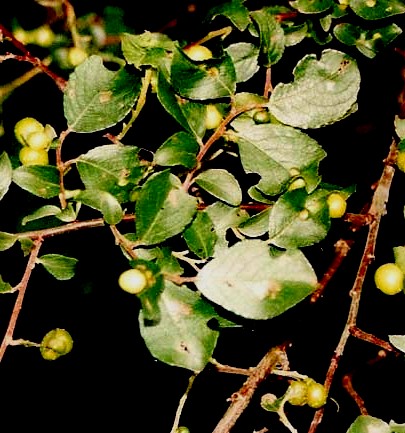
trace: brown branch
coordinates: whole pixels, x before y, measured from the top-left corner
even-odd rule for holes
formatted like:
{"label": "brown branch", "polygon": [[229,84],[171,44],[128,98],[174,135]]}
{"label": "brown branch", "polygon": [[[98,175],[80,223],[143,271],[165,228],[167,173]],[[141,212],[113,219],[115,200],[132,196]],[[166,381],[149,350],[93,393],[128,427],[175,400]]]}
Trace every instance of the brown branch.
{"label": "brown branch", "polygon": [[[339,342],[336,348],[329,367],[324,384],[327,391],[329,391],[340,359],[342,356],[348,339],[351,334],[350,330],[356,326],[356,322],[362,289],[367,270],[374,257],[376,242],[381,220],[386,213],[386,204],[388,201],[390,189],[395,171],[394,164],[397,147],[394,139],[390,146],[389,154],[385,162],[384,169],[373,195],[373,197],[369,212],[372,220],[368,228],[368,234],[366,243],[354,284],[350,292],[352,298],[347,321]],[[323,417],[324,407],[316,411],[308,432],[309,433],[314,433],[321,422]]]}
{"label": "brown branch", "polygon": [[335,256],[327,271],[325,273],[322,278],[319,282],[316,289],[313,293],[310,299],[310,303],[315,303],[322,295],[327,285],[332,279],[335,274],[340,267],[343,261],[347,256],[349,252],[354,241],[352,240],[348,240],[340,239],[335,245]]}
{"label": "brown branch", "polygon": [[365,332],[360,329],[356,326],[354,326],[349,329],[351,335],[359,339],[361,339],[368,342],[372,344],[380,347],[386,351],[389,352],[393,352],[399,354],[400,352],[394,348],[391,344],[386,341],[379,338],[371,334]]}
{"label": "brown branch", "polygon": [[21,310],[23,301],[31,274],[35,266],[36,260],[43,242],[43,238],[37,238],[34,242],[33,248],[31,251],[26,267],[25,271],[21,280],[17,287],[18,293],[7,329],[3,338],[3,340],[0,346],[0,363],[4,356],[6,350],[8,346],[12,344],[13,339],[13,335],[16,325],[19,314]]}
{"label": "brown branch", "polygon": [[365,402],[364,401],[354,388],[353,386],[352,379],[352,374],[348,374],[346,375],[345,375],[342,381],[343,386],[356,403],[359,408],[361,414],[364,415],[368,415],[368,412],[365,406]]}
{"label": "brown branch", "polygon": [[235,424],[240,416],[249,404],[257,388],[278,365],[288,365],[285,350],[284,351],[285,345],[278,347],[272,348],[262,359],[256,367],[252,369],[248,378],[239,391],[233,394],[230,399],[231,403],[225,414],[214,429],[213,433],[229,433],[232,428]]}
{"label": "brown branch", "polygon": [[61,91],[64,91],[66,84],[66,80],[52,72],[48,67],[47,64],[31,54],[27,49],[24,44],[17,40],[11,32],[0,23],[0,34],[2,34],[7,38],[11,40],[12,44],[24,54],[24,56],[19,56],[9,53],[2,57],[5,59],[10,59],[10,58],[21,61],[25,61],[30,63],[37,67],[44,73],[50,77],[56,84]]}

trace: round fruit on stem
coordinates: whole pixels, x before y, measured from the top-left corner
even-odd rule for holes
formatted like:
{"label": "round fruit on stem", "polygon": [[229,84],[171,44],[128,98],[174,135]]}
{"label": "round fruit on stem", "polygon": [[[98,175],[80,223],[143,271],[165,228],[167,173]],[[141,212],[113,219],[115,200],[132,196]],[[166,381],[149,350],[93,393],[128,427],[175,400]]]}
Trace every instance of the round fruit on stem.
{"label": "round fruit on stem", "polygon": [[345,214],[347,205],[345,198],[339,193],[336,192],[332,192],[327,198],[327,202],[329,209],[329,214],[331,218],[340,218]]}
{"label": "round fruit on stem", "polygon": [[404,272],[394,263],[386,263],[377,268],[374,277],[376,287],[384,293],[388,295],[393,295],[401,292],[404,288]]}
{"label": "round fruit on stem", "polygon": [[86,60],[88,56],[88,53],[83,49],[79,47],[70,47],[68,51],[67,58],[68,62],[72,67],[76,67],[77,66]]}
{"label": "round fruit on stem", "polygon": [[203,61],[211,59],[213,56],[211,50],[203,45],[195,44],[196,45],[191,45],[185,48],[184,51],[190,59],[191,59],[195,61]]}
{"label": "round fruit on stem", "polygon": [[29,135],[35,132],[43,132],[44,126],[39,121],[34,118],[30,117],[26,117],[16,122],[14,129],[14,133],[16,138],[22,145],[26,146],[27,144],[26,140]]}
{"label": "round fruit on stem", "polygon": [[55,35],[51,28],[47,25],[45,24],[31,31],[32,42],[38,45],[46,48],[51,46],[55,40]]}
{"label": "round fruit on stem", "polygon": [[55,360],[61,356],[68,354],[72,350],[73,346],[73,340],[69,332],[64,329],[56,328],[47,333],[43,338],[40,345],[40,350],[42,357],[46,360]]}
{"label": "round fruit on stem", "polygon": [[118,282],[119,286],[125,291],[132,294],[138,294],[146,289],[148,285],[148,281],[147,277],[144,272],[138,269],[132,268],[121,273],[119,277]]}
{"label": "round fruit on stem", "polygon": [[48,165],[49,161],[48,152],[43,149],[35,149],[25,146],[20,149],[19,156],[20,161],[24,166],[37,165]]}
{"label": "round fruit on stem", "polygon": [[27,136],[26,141],[27,145],[32,149],[39,150],[44,150],[48,148],[51,143],[52,139],[50,137],[45,131],[45,129],[42,131],[37,131],[32,133]]}
{"label": "round fruit on stem", "polygon": [[306,382],[301,380],[295,380],[291,382],[287,390],[286,397],[287,401],[292,405],[301,406],[305,405],[307,402],[307,398],[308,386]]}
{"label": "round fruit on stem", "polygon": [[307,397],[307,404],[311,407],[317,409],[325,405],[328,397],[326,389],[322,384],[315,382],[313,382],[308,384]]}
{"label": "round fruit on stem", "polygon": [[268,110],[266,109],[263,109],[256,111],[254,115],[253,114],[253,119],[256,124],[263,124],[270,123],[271,121],[271,116]]}

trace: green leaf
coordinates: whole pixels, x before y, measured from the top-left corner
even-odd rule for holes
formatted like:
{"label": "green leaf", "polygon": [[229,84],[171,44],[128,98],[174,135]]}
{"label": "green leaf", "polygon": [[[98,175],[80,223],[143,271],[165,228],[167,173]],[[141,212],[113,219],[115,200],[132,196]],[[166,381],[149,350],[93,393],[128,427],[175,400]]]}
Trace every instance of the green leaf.
{"label": "green leaf", "polygon": [[330,220],[328,207],[325,198],[325,194],[321,191],[316,191],[309,196],[304,188],[300,188],[292,191],[288,191],[279,198],[271,209],[269,217],[269,242],[274,245],[283,248],[298,248],[312,245],[324,239],[329,231],[330,225]]}
{"label": "green leaf", "polygon": [[309,191],[313,190],[319,182],[318,167],[321,160],[326,156],[325,152],[314,139],[299,130],[283,125],[271,124],[255,125],[253,121],[239,122],[238,119],[231,124],[237,131],[228,138],[237,143],[243,168],[248,173],[258,173],[261,178],[257,186],[261,192],[270,196],[280,194],[286,187],[291,178],[298,175],[302,176]]}
{"label": "green leaf", "polygon": [[20,244],[21,249],[23,253],[24,257],[28,256],[31,252],[34,246],[34,243],[32,239],[28,238],[20,238],[18,240]]}
{"label": "green leaf", "polygon": [[250,22],[249,11],[243,4],[245,0],[232,0],[219,5],[214,7],[209,11],[208,18],[213,19],[217,16],[221,15],[229,19],[235,26],[238,30],[243,31],[249,26]]}
{"label": "green leaf", "polygon": [[104,67],[101,56],[92,55],[77,67],[70,76],[65,90],[63,102],[65,115],[70,129],[77,132],[88,133],[105,129],[114,125],[123,119],[129,112],[133,106],[139,94],[140,88],[140,78],[123,70],[111,71]]}
{"label": "green leaf", "polygon": [[175,48],[174,42],[166,35],[162,33],[145,31],[143,34],[134,35],[134,34],[125,33],[121,34],[122,51],[125,58],[129,64],[133,64],[138,69],[145,65],[157,68],[160,65],[162,57],[166,57],[168,52],[172,52]]}
{"label": "green leaf", "polygon": [[[180,264],[178,259],[173,255],[171,250],[167,247],[163,247],[161,248],[156,248],[157,252],[156,257],[156,263],[160,268],[162,273],[165,273],[175,275],[182,275],[184,271],[183,267]],[[151,249],[147,249],[148,251]]]}
{"label": "green leaf", "polygon": [[209,169],[199,174],[195,179],[195,183],[215,197],[233,206],[238,206],[242,200],[242,191],[236,178],[226,170],[222,169]]}
{"label": "green leaf", "polygon": [[36,210],[29,215],[25,216],[22,220],[21,224],[25,225],[30,222],[43,218],[50,217],[55,217],[64,222],[72,222],[76,220],[77,214],[74,210],[71,203],[69,203],[67,208],[63,209],[63,210],[56,206],[52,205],[46,205]]}
{"label": "green leaf", "polygon": [[1,275],[0,276],[0,294],[11,293],[13,292],[13,288],[9,283],[4,281]]}
{"label": "green leaf", "polygon": [[267,233],[269,228],[269,219],[270,207],[252,216],[248,219],[244,221],[238,226],[238,230],[245,236],[250,237],[258,237],[263,235]]}
{"label": "green leaf", "polygon": [[2,200],[4,196],[7,192],[9,188],[12,181],[12,174],[13,172],[11,162],[6,152],[3,151],[0,156],[0,200]]}
{"label": "green leaf", "polygon": [[43,265],[46,270],[58,280],[68,280],[72,278],[75,274],[75,270],[78,260],[74,258],[61,255],[57,254],[49,254],[41,256],[37,260],[37,262]]}
{"label": "green leaf", "polygon": [[395,263],[399,266],[401,270],[405,273],[405,247],[403,246],[399,246],[393,248]]}
{"label": "green leaf", "polygon": [[110,144],[96,147],[85,154],[80,155],[76,162],[77,168],[81,179],[86,188],[108,192],[115,196],[119,201],[127,201],[128,188],[125,187],[130,183],[136,184],[142,177],[145,168],[141,163],[138,156],[139,148],[135,146],[127,146]]}
{"label": "green leaf", "polygon": [[346,54],[332,49],[322,51],[322,57],[318,60],[315,55],[306,55],[297,65],[294,69],[294,82],[289,84],[279,83],[275,88],[270,98],[269,107],[270,112],[281,122],[298,128],[318,128],[338,121],[357,110],[356,102],[360,84],[360,74],[356,62]]}
{"label": "green leaf", "polygon": [[193,136],[183,131],[181,131],[174,134],[159,147],[155,153],[154,158],[155,163],[162,166],[173,166],[180,165],[190,169],[196,166],[197,162],[196,156],[200,148],[198,143]]}
{"label": "green leaf", "polygon": [[17,240],[19,236],[5,232],[0,232],[0,251],[4,251],[12,247]]}
{"label": "green leaf", "polygon": [[182,232],[191,221],[197,209],[197,202],[196,198],[191,196],[182,188],[180,180],[166,169],[165,171],[152,175],[146,182],[142,188],[136,203],[135,214],[136,212],[136,232],[139,240],[146,245],[151,245],[159,243],[173,236]]}
{"label": "green leaf", "polygon": [[187,131],[200,138],[204,136],[206,130],[205,125],[205,113],[206,109],[203,104],[182,98],[176,94],[166,79],[163,73],[159,72],[158,76],[157,93],[159,101],[165,110]]}
{"label": "green leaf", "polygon": [[124,213],[120,204],[116,198],[111,194],[105,191],[98,190],[94,189],[87,189],[82,191],[76,196],[76,200],[94,209],[98,210],[102,213],[103,217],[107,224],[114,225],[118,224],[122,220]]}
{"label": "green leaf", "polygon": [[296,25],[285,28],[284,27],[285,41],[285,46],[287,47],[296,45],[303,41],[307,36],[308,32],[308,24],[306,23]]}
{"label": "green leaf", "polygon": [[184,231],[183,236],[190,250],[203,260],[213,256],[215,244],[217,239],[217,237],[213,223],[209,215],[206,211],[199,211],[197,214],[191,225]]}
{"label": "green leaf", "polygon": [[391,433],[391,430],[387,423],[377,418],[367,415],[359,415],[353,423],[349,428],[348,433],[368,433],[372,432],[379,433]]}
{"label": "green leaf", "polygon": [[377,20],[400,14],[405,13],[405,5],[403,1],[399,0],[350,0],[350,7],[356,14],[362,18],[369,20]]}
{"label": "green leaf", "polygon": [[405,335],[389,335],[389,340],[392,345],[399,350],[405,353]]}
{"label": "green leaf", "polygon": [[259,53],[259,49],[254,45],[250,43],[244,42],[240,42],[229,45],[226,49],[227,54],[228,53],[231,58],[235,68],[236,76],[236,82],[239,83],[247,81],[254,76],[259,69],[258,59]]}
{"label": "green leaf", "polygon": [[13,182],[23,189],[37,196],[44,198],[50,198],[58,196],[60,192],[59,179],[59,172],[57,168],[53,166],[20,166],[13,170]]}
{"label": "green leaf", "polygon": [[226,52],[220,59],[211,59],[206,62],[195,62],[191,60],[179,49],[174,52],[170,73],[172,85],[177,93],[183,97],[198,100],[216,99],[233,95],[236,89],[236,72],[231,58]]}
{"label": "green leaf", "polygon": [[291,1],[289,2],[292,7],[296,9],[300,12],[304,14],[320,13],[324,12],[333,6],[333,0],[297,0],[295,1]]}
{"label": "green leaf", "polygon": [[260,38],[260,51],[264,58],[264,66],[269,67],[280,60],[284,52],[285,45],[284,36],[284,32],[280,24],[273,15],[269,14],[265,8],[251,13],[251,15],[258,26]]}
{"label": "green leaf", "polygon": [[221,202],[216,202],[205,209],[214,225],[215,231],[217,238],[215,245],[215,255],[217,255],[223,250],[227,250],[229,245],[228,232],[235,229],[244,221],[249,218],[249,214],[243,209],[233,207]]}
{"label": "green leaf", "polygon": [[363,30],[362,28],[349,23],[341,23],[334,27],[333,33],[339,41],[349,46],[356,46],[359,51],[368,58],[373,58],[398,36],[402,33],[402,29],[394,23],[387,26],[379,28],[367,30]]}
{"label": "green leaf", "polygon": [[141,311],[139,322],[141,335],[151,354],[157,359],[169,365],[185,368],[197,372],[202,370],[210,360],[217,342],[219,332],[211,329],[207,325],[210,319],[215,318],[216,314],[213,308],[196,293],[183,286],[179,287],[167,280],[165,288],[159,299],[159,304],[161,315],[161,319],[157,325],[153,326],[145,325]]}
{"label": "green leaf", "polygon": [[265,241],[255,240],[245,240],[236,244],[206,264],[196,277],[196,286],[209,300],[236,314],[249,319],[268,319],[281,314],[301,301],[315,290],[317,282],[316,276],[311,266],[301,251],[297,249],[284,251],[271,251]]}

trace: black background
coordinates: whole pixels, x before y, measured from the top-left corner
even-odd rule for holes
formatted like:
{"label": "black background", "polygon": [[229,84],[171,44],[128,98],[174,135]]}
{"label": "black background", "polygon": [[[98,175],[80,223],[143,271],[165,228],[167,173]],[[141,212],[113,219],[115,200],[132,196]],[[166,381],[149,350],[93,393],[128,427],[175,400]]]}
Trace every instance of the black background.
{"label": "black background", "polygon": [[[57,281],[40,268],[36,268],[30,281],[14,337],[38,342],[48,330],[58,327],[70,330],[75,342],[73,353],[54,362],[44,362],[36,349],[9,347],[0,367],[1,409],[17,426],[23,423],[49,431],[61,428],[88,429],[93,432],[109,424],[114,432],[127,431],[170,432],[178,402],[186,387],[190,372],[166,365],[152,358],[138,333],[139,304],[117,287],[117,275],[128,266],[107,227],[46,240],[41,253],[59,252],[79,259],[78,274],[74,279],[64,282]],[[246,368],[257,364],[270,347],[288,340],[293,343],[288,352],[291,368],[322,382],[345,323],[350,302],[349,292],[356,274],[366,235],[365,229],[357,235],[357,242],[322,299],[315,305],[304,302],[271,321],[255,322],[245,321],[243,328],[225,330],[221,335],[214,356],[219,362]],[[324,181],[345,186],[355,184],[358,190],[348,201],[348,211],[358,213],[371,197],[371,185],[379,179],[393,132],[392,118],[398,108],[396,97],[402,86],[400,71],[402,58],[392,50],[388,50],[373,61],[357,56],[362,76],[358,112],[338,124],[311,133],[327,151],[328,156],[321,166]],[[378,347],[351,338],[341,359],[319,433],[344,433],[360,412],[341,386],[342,375],[354,371],[354,384],[364,399],[370,414],[382,419],[405,423],[405,414],[401,393],[405,384],[404,359],[392,355],[372,366],[367,363],[377,355]],[[375,261],[365,282],[358,320],[358,327],[383,339],[392,334],[405,334],[404,314],[405,298],[402,294],[390,298],[376,291],[371,273],[379,264],[393,260],[392,246],[404,245],[404,173],[396,173],[388,205],[388,212],[382,223]],[[175,18],[178,23],[166,32],[175,39],[194,40],[207,33],[201,19],[214,2],[196,2],[197,12],[187,13],[187,2],[139,3],[113,1],[113,5],[125,8],[125,22],[136,32],[160,29]],[[242,385],[245,378],[218,373],[210,365],[196,380],[183,413],[182,422],[193,433],[210,433],[228,406],[227,398]],[[62,106],[62,96],[47,76],[38,76],[13,94],[4,105],[3,119],[6,133],[0,140],[0,146],[9,147],[12,140],[12,127],[21,117],[32,116],[60,131],[65,127]],[[130,143],[147,143],[152,147],[160,145],[176,127],[157,104],[150,103],[125,139]],[[252,403],[232,431],[236,433],[252,432],[267,426],[272,433],[288,431],[278,422],[277,415],[260,410],[259,399],[264,392],[283,392],[286,382],[271,377],[261,387]],[[13,187],[0,204],[0,231],[11,231],[19,226],[22,211],[40,206],[41,201]],[[304,251],[321,277],[333,256],[333,243],[342,236],[349,236],[345,223],[337,220],[326,240]],[[1,19],[6,26],[14,16],[26,27],[41,25],[45,10],[29,0],[8,4]],[[6,281],[16,285],[25,265],[17,248],[0,254],[0,273]],[[273,82],[291,80],[291,69],[309,49],[321,49],[309,42],[298,48],[291,48],[282,65],[274,67]],[[306,431],[314,413],[313,409],[288,406],[290,422],[301,432]],[[5,331],[14,302],[14,295],[3,295],[0,304],[0,331]],[[89,1],[72,1],[77,16],[89,12],[101,13],[107,1],[94,3]],[[11,61],[0,64],[0,83],[6,82],[24,67]],[[101,134],[97,137],[75,136],[75,145],[92,146],[105,143]]]}

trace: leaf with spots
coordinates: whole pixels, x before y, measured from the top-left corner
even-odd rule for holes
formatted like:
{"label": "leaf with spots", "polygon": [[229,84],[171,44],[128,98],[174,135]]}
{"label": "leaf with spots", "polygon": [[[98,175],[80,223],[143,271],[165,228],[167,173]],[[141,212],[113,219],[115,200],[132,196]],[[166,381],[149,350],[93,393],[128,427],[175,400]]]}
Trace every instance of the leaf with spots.
{"label": "leaf with spots", "polygon": [[318,60],[315,55],[306,55],[297,65],[294,69],[294,81],[288,84],[280,83],[275,87],[269,102],[269,110],[276,119],[285,124],[300,128],[318,128],[333,123],[346,117],[357,110],[357,97],[360,85],[360,73],[356,62],[346,54],[332,49],[327,49],[322,52],[321,58]]}
{"label": "leaf with spots", "polygon": [[364,19],[371,20],[377,20],[400,14],[405,13],[405,5],[403,0],[350,0],[350,8],[359,16]]}
{"label": "leaf with spots", "polygon": [[283,313],[300,302],[315,290],[317,282],[316,274],[304,255],[299,249],[294,249],[283,251],[272,249],[262,240],[244,240],[234,245],[206,264],[199,273],[195,282],[199,291],[211,301],[240,316],[250,319],[270,319]]}
{"label": "leaf with spots", "polygon": [[134,74],[130,74],[123,68],[117,71],[108,70],[103,64],[101,57],[93,55],[77,67],[70,76],[64,94],[63,102],[65,115],[70,129],[77,132],[88,133],[105,129],[118,123],[127,115],[133,106],[139,94],[140,88],[140,78]]}
{"label": "leaf with spots", "polygon": [[159,360],[169,365],[181,367],[194,371],[201,371],[209,361],[215,348],[219,334],[217,330],[211,329],[207,323],[212,319],[216,319],[217,315],[213,307],[198,294],[183,286],[177,286],[171,282],[167,281],[159,300],[159,306],[161,314],[161,319],[157,325],[149,326],[144,322],[142,310],[139,317],[140,332],[151,354]]}

